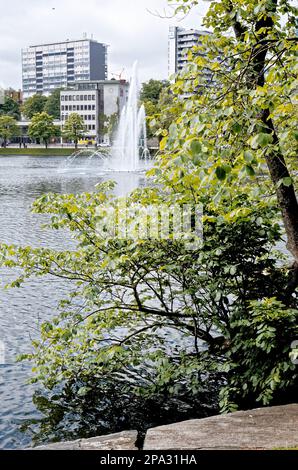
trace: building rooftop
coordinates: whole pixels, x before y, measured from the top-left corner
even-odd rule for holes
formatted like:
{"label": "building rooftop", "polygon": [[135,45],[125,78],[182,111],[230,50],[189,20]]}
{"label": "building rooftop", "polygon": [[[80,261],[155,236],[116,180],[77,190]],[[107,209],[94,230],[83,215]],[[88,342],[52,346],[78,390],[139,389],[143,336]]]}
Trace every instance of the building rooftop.
{"label": "building rooftop", "polygon": [[28,46],[31,47],[43,47],[48,46],[57,45],[75,42],[83,42],[87,41],[92,42],[106,46],[108,46],[107,44],[103,43],[91,38],[84,38],[82,39],[67,39],[63,41],[54,42],[50,43],[46,43],[34,45]]}

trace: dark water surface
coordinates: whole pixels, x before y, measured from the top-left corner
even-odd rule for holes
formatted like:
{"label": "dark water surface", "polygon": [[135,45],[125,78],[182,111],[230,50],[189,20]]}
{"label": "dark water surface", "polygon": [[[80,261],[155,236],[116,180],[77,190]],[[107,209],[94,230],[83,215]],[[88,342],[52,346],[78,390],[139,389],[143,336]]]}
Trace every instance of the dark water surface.
{"label": "dark water surface", "polygon": [[[72,242],[66,234],[42,230],[41,224],[45,222],[44,216],[30,214],[30,206],[35,199],[45,192],[70,193],[79,193],[85,191],[91,191],[98,182],[108,179],[115,179],[118,183],[118,194],[123,194],[142,183],[143,176],[133,174],[104,174],[95,161],[86,167],[84,161],[74,162],[72,168],[65,168],[61,157],[42,157],[0,156],[0,241],[6,243],[16,243],[24,245],[47,246],[65,248],[70,247]],[[57,303],[68,288],[67,282],[51,279],[32,280],[20,289],[3,290],[3,286],[13,279],[14,273],[10,270],[0,269],[0,340],[5,348],[5,363],[0,365],[0,449],[20,448],[31,444],[30,436],[20,432],[19,427],[26,420],[40,417],[32,402],[32,396],[37,387],[25,384],[30,376],[30,366],[16,363],[15,358],[20,354],[30,351],[32,338],[36,337],[40,323],[54,315]]]}

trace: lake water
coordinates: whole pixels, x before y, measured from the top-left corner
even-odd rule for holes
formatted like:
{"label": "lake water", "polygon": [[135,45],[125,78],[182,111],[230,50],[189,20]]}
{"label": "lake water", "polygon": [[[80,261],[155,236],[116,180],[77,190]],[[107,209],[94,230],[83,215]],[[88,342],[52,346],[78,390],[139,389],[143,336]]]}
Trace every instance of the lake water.
{"label": "lake water", "polygon": [[[70,247],[71,242],[65,234],[43,230],[40,225],[46,220],[43,216],[30,214],[31,203],[42,194],[47,192],[66,193],[78,193],[92,190],[98,182],[112,178],[118,182],[116,193],[123,194],[142,184],[144,180],[143,175],[124,173],[104,173],[96,161],[89,163],[86,167],[83,159],[74,163],[65,170],[62,157],[44,157],[0,156],[0,242],[27,245],[61,247]],[[19,428],[24,420],[38,418],[38,414],[32,402],[32,397],[35,387],[26,383],[30,375],[30,366],[16,363],[15,356],[29,351],[32,338],[38,335],[38,329],[41,322],[53,316],[58,301],[68,289],[67,283],[48,278],[44,279],[32,280],[20,289],[3,290],[3,286],[14,278],[11,270],[0,269],[1,276],[0,299],[0,346],[4,344],[5,350],[5,363],[0,365],[0,449],[21,448],[30,444],[30,436],[20,432]]]}

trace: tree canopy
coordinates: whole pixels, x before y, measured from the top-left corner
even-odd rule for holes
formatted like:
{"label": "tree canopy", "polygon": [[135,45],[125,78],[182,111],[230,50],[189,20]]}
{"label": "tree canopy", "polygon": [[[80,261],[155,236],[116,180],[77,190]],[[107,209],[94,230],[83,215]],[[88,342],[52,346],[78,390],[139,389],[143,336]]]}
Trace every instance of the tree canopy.
{"label": "tree canopy", "polygon": [[164,110],[165,104],[164,100],[169,93],[169,82],[164,80],[163,81],[151,79],[147,82],[143,83],[140,94],[140,100],[144,105],[146,113],[147,119],[147,133],[148,137],[153,137],[156,132],[156,125],[149,126],[149,122],[153,120],[153,118],[157,120],[161,117],[161,111]]}
{"label": "tree canopy", "polygon": [[[219,0],[211,2],[204,24],[214,31],[189,53],[189,63],[172,86],[173,102],[171,109],[172,123],[161,128],[160,152],[155,165],[148,173],[153,185],[136,190],[125,199],[126,205],[111,194],[112,182],[99,185],[94,193],[78,195],[44,195],[34,206],[36,213],[51,214],[50,228],[70,230],[77,241],[77,247],[67,251],[39,248],[2,246],[3,264],[22,269],[22,274],[11,284],[18,287],[30,276],[50,275],[71,280],[75,286],[61,303],[59,313],[54,319],[43,324],[40,341],[35,341],[33,354],[25,356],[34,361],[36,378],[50,388],[60,384],[79,385],[78,395],[91,394],[94,383],[117,382],[135,394],[193,397],[207,390],[214,392],[222,411],[293,401],[298,389],[298,375],[295,363],[298,353],[290,344],[297,335],[298,298],[297,294],[298,210],[295,192],[297,185],[297,37],[295,31],[297,12],[287,0]],[[169,218],[167,238],[161,238],[163,217],[175,207],[188,206],[194,222],[197,206],[203,207],[203,240],[188,227],[186,233],[193,247],[178,237],[183,226],[173,216]],[[109,217],[117,212],[117,220],[125,215],[131,223],[125,235],[111,230]],[[145,219],[155,221],[155,235],[132,236]],[[177,11],[185,13],[199,1],[178,1]],[[288,257],[277,249],[285,234],[287,239]],[[136,216],[133,210],[135,203],[148,211]],[[295,261],[289,267],[289,256]]]}
{"label": "tree canopy", "polygon": [[48,144],[51,138],[58,136],[60,133],[60,129],[54,125],[52,117],[43,111],[42,113],[38,113],[33,116],[30,123],[28,132],[30,137],[41,140],[44,142],[46,149],[48,146]]}
{"label": "tree canopy", "polygon": [[5,115],[0,115],[0,138],[4,139],[3,140],[4,146],[5,148],[8,140],[19,135],[20,134],[20,130],[15,119],[13,117]]}
{"label": "tree canopy", "polygon": [[69,115],[67,120],[64,124],[62,133],[64,137],[70,140],[74,141],[75,147],[76,148],[77,148],[79,139],[83,138],[86,132],[86,128],[83,119],[80,115],[76,113],[73,113]]}
{"label": "tree canopy", "polygon": [[0,115],[4,115],[9,116],[17,120],[19,120],[21,116],[20,107],[19,103],[14,100],[13,98],[6,96],[4,102],[0,107]]}
{"label": "tree canopy", "polygon": [[143,102],[149,101],[156,105],[157,104],[159,100],[160,94],[165,87],[169,86],[169,82],[164,80],[158,80],[150,79],[149,81],[142,84],[142,86],[140,96],[140,100]]}
{"label": "tree canopy", "polygon": [[43,110],[55,119],[59,120],[60,118],[60,97],[61,89],[59,88],[53,91],[49,96],[44,106]]}
{"label": "tree canopy", "polygon": [[32,118],[35,114],[39,114],[43,112],[45,110],[45,106],[47,102],[47,97],[44,96],[40,94],[36,94],[31,97],[28,98],[24,103],[22,107],[22,111],[24,115],[25,115],[27,119],[32,119]]}

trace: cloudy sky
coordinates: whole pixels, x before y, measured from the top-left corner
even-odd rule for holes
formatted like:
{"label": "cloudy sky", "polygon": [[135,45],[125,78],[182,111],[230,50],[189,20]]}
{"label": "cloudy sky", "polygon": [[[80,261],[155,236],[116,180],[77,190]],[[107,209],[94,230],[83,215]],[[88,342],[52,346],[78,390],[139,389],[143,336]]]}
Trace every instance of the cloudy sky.
{"label": "cloudy sky", "polygon": [[95,40],[109,44],[109,72],[119,73],[125,67],[124,75],[129,76],[132,62],[137,59],[140,64],[140,77],[143,82],[151,78],[167,78],[167,39],[169,26],[177,24],[183,26],[200,27],[203,15],[209,5],[202,0],[200,7],[182,20],[164,18],[172,13],[166,0],[0,0],[0,83],[7,87],[11,86],[17,88],[21,87],[21,49],[31,45],[43,43],[83,38],[83,34],[87,33],[90,38],[92,33]]}

